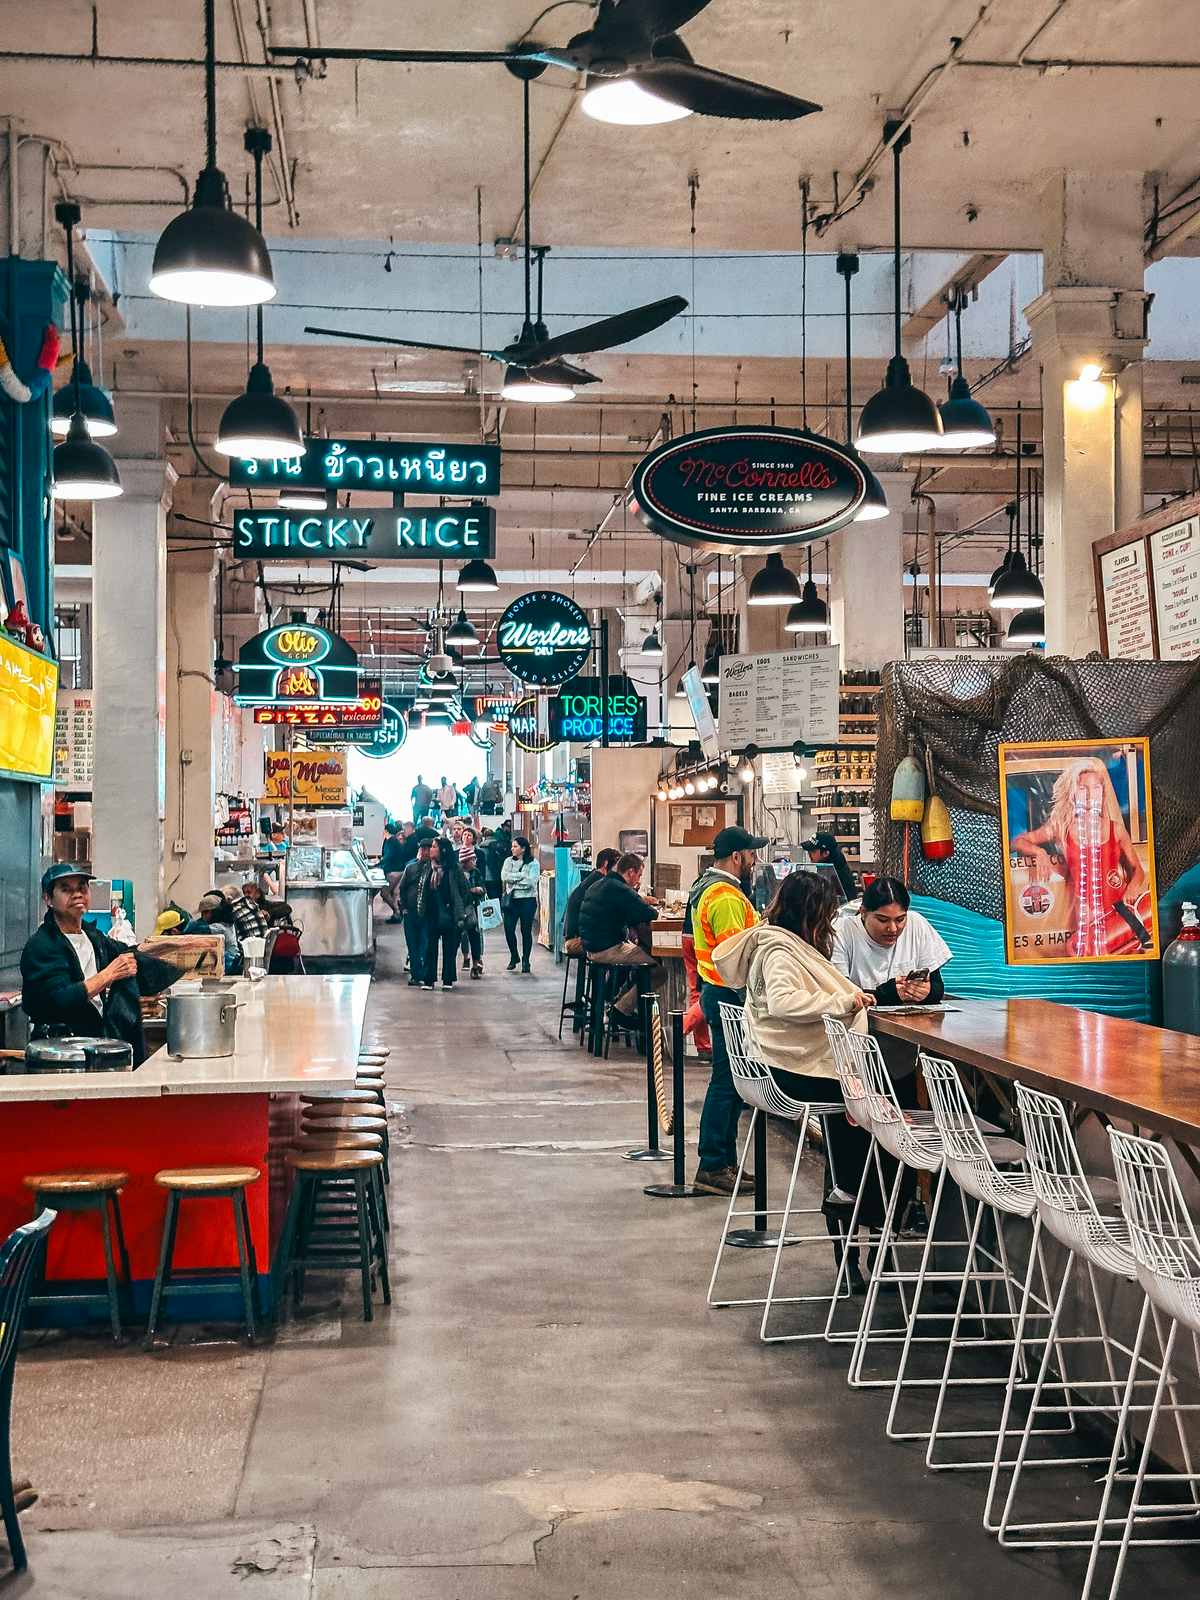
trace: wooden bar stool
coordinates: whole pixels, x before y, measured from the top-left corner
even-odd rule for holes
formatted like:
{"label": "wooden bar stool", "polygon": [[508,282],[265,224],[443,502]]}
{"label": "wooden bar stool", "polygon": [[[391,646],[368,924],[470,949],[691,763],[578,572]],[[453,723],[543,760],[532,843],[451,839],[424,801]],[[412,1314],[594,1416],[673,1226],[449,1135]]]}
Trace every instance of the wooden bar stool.
{"label": "wooden bar stool", "polygon": [[341,1149],[378,1151],[384,1158],[382,1166],[374,1170],[372,1178],[378,1189],[379,1204],[384,1230],[390,1230],[384,1185],[388,1164],[385,1140],[380,1132],[348,1132],[332,1128],[330,1119],[323,1119],[305,1125],[303,1132],[291,1147],[296,1150],[332,1150]]}
{"label": "wooden bar stool", "polygon": [[[569,1015],[572,1019],[572,1032],[578,1033],[582,1030],[586,1013],[585,991],[587,979],[587,961],[584,955],[565,952],[564,979],[557,1038],[562,1039],[563,1020]],[[571,990],[571,973],[572,963],[576,968],[573,998],[567,999]]]}
{"label": "wooden bar stool", "polygon": [[210,1293],[213,1283],[227,1277],[227,1269],[211,1268],[189,1269],[186,1273],[173,1271],[172,1264],[179,1213],[183,1201],[193,1199],[228,1199],[231,1203],[237,1246],[245,1329],[251,1343],[255,1337],[255,1302],[257,1269],[245,1193],[247,1187],[262,1176],[257,1166],[227,1166],[161,1169],[155,1176],[155,1183],[169,1192],[160,1253],[144,1347],[152,1349],[162,1302],[166,1294]]}
{"label": "wooden bar stool", "polygon": [[369,1104],[375,1102],[376,1098],[374,1091],[356,1089],[351,1090],[337,1089],[312,1092],[303,1094],[299,1097],[302,1105],[309,1108],[335,1103],[354,1104]]}
{"label": "wooden bar stool", "polygon": [[50,1292],[43,1277],[28,1302],[31,1307],[107,1303],[114,1342],[122,1339],[121,1290],[114,1261],[113,1240],[115,1236],[124,1286],[130,1302],[132,1298],[132,1278],[122,1222],[119,1197],[121,1189],[129,1182],[125,1171],[68,1171],[26,1175],[22,1180],[25,1187],[32,1191],[35,1216],[48,1206],[57,1212],[94,1213],[99,1219],[105,1262],[106,1294]]}
{"label": "wooden bar stool", "polygon": [[384,1158],[383,1167],[384,1183],[390,1183],[390,1145],[386,1113],[381,1107],[350,1102],[327,1101],[305,1107],[301,1130],[306,1133],[315,1129],[353,1133],[375,1133],[381,1138]]}
{"label": "wooden bar stool", "polygon": [[[385,1305],[391,1302],[386,1239],[378,1178],[383,1162],[382,1151],[334,1148],[293,1150],[287,1157],[296,1178],[281,1241],[278,1282],[280,1306],[291,1288],[295,1308],[302,1304],[305,1270],[345,1270],[355,1268],[359,1271],[365,1322],[373,1319],[373,1288],[376,1269]],[[335,1221],[322,1214],[319,1202],[333,1190],[335,1202],[348,1189],[353,1197],[351,1207],[334,1208]]]}

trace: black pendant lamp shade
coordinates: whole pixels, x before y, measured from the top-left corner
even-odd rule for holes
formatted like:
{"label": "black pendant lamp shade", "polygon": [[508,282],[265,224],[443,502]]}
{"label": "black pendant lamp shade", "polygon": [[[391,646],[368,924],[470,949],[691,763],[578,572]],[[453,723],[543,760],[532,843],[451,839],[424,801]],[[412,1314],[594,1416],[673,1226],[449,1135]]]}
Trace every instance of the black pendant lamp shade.
{"label": "black pendant lamp shade", "polygon": [[213,447],[221,453],[233,457],[264,460],[298,458],[304,454],[305,445],[299,421],[289,404],[274,393],[270,370],[260,360],[250,370],[245,393],[229,403],[223,415]]}
{"label": "black pendant lamp shade", "polygon": [[457,581],[457,587],[460,592],[476,592],[480,593],[497,591],[500,587],[496,573],[489,563],[478,557],[467,562],[460,570]]}
{"label": "black pendant lamp shade", "polygon": [[786,567],[780,554],[773,553],[767,556],[764,566],[756,573],[751,581],[747,596],[747,604],[759,606],[789,606],[801,599],[801,589],[797,576]]}
{"label": "black pendant lamp shade", "polygon": [[902,351],[901,154],[910,139],[909,129],[899,133],[899,124],[888,122],[884,129],[885,140],[891,142],[893,165],[894,294],[893,298],[894,354],[889,363],[883,388],[869,400],[860,415],[856,443],[859,451],[892,454],[938,447],[942,438],[942,422],[936,406],[927,394],[913,386],[910,370]]}
{"label": "black pendant lamp shade", "polygon": [[1040,579],[1029,568],[1024,554],[1018,550],[1013,553],[1007,571],[1003,572],[997,581],[991,595],[991,604],[995,609],[1019,611],[1044,605],[1044,590]]}
{"label": "black pendant lamp shade", "polygon": [[464,608],[460,608],[459,613],[447,631],[445,638],[447,644],[460,647],[479,648],[480,641],[477,631],[467,616]]}
{"label": "black pendant lamp shade", "polygon": [[71,418],[66,439],[54,448],[52,495],[54,499],[91,501],[119,497],[123,491],[117,466],[110,454],[90,437],[83,414],[76,412]]}
{"label": "black pendant lamp shade", "polygon": [[990,600],[994,594],[996,586],[1002,576],[1008,571],[1013,559],[1013,551],[1008,549],[1002,561],[992,573],[988,582],[987,591]]}
{"label": "black pendant lamp shade", "polygon": [[811,578],[805,583],[801,600],[790,608],[784,623],[784,630],[791,633],[821,632],[829,627],[828,607],[820,597],[815,584]]}
{"label": "black pendant lamp shade", "polygon": [[700,678],[702,685],[710,687],[719,685],[720,679],[720,662],[721,654],[719,646],[715,644],[713,649],[707,653],[701,669]]}
{"label": "black pendant lamp shade", "polygon": [[230,209],[226,179],[217,164],[215,0],[204,0],[205,50],[205,166],[198,177],[190,208],[172,220],[158,239],[150,277],[150,289],[162,298],[187,304],[233,307],[259,304],[274,297],[276,290],[269,253],[260,229]]}
{"label": "black pendant lamp shade", "polygon": [[947,449],[970,449],[994,444],[996,437],[994,425],[985,407],[972,397],[965,376],[961,372],[953,379],[949,399],[939,408],[944,432],[940,447]]}
{"label": "black pendant lamp shade", "polygon": [[1008,643],[1012,644],[1033,645],[1045,643],[1045,623],[1044,608],[1039,606],[1022,610],[1015,614],[1009,626],[1006,637]]}
{"label": "black pendant lamp shade", "polygon": [[856,523],[882,519],[888,515],[890,510],[882,484],[864,460],[858,459],[866,478],[866,491],[862,502],[853,519]]}
{"label": "black pendant lamp shade", "polygon": [[642,642],[640,653],[643,658],[659,660],[663,658],[664,652],[657,626],[648,633]]}
{"label": "black pendant lamp shade", "polygon": [[836,259],[836,271],[843,277],[845,288],[845,425],[846,449],[863,473],[866,481],[866,489],[863,500],[853,518],[855,522],[878,520],[888,515],[889,508],[883,487],[865,460],[860,456],[853,443],[852,388],[853,358],[852,335],[852,282],[860,268],[859,256],[854,251],[840,251]]}
{"label": "black pendant lamp shade", "polygon": [[66,437],[75,408],[80,411],[90,436],[96,438],[113,436],[118,430],[111,399],[105,390],[95,384],[91,371],[86,361],[80,359],[75,362],[75,369],[71,381],[55,394],[52,407],[51,430],[56,437]]}

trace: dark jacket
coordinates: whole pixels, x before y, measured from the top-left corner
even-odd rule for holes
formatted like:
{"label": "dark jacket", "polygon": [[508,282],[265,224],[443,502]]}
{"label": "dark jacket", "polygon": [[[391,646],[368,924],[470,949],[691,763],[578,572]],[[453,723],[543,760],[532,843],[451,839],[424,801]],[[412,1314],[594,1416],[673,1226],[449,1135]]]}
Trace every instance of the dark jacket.
{"label": "dark jacket", "polygon": [[440,881],[435,887],[433,880],[434,862],[423,862],[417,895],[417,909],[420,915],[444,932],[461,929],[467,917],[469,897],[465,878],[455,859],[443,859]]}
{"label": "dark jacket", "polygon": [[398,835],[388,835],[384,841],[379,864],[382,871],[386,874],[394,872],[402,872],[409,858],[405,857],[405,840]]}
{"label": "dark jacket", "polygon": [[154,995],[166,989],[183,975],[177,967],[117,944],[85,921],[82,929],[95,950],[97,971],[101,971],[122,954],[131,953],[137,958],[137,977],[117,981],[100,995],[104,1010],[97,1011],[85,988],[82,969],[74,948],[59,928],[52,911],[48,910],[41,927],[28,939],[20,960],[23,1008],[33,1024],[64,1024],[72,1034],[122,1039],[132,1046],[135,1066],[146,1057],[139,1002],[140,997]]}
{"label": "dark jacket", "polygon": [[627,938],[627,929],[653,922],[657,915],[656,909],[640,898],[615,871],[591,884],[582,900],[579,919],[579,932],[585,951],[598,953],[622,942]]}
{"label": "dark jacket", "polygon": [[604,876],[595,868],[584,875],[568,897],[564,913],[564,941],[579,937],[579,924],[582,901],[589,888]]}
{"label": "dark jacket", "polygon": [[413,858],[405,867],[398,888],[398,894],[402,912],[417,914],[417,896],[423,869],[427,863]]}
{"label": "dark jacket", "polygon": [[476,864],[469,868],[461,868],[466,894],[466,926],[478,928],[478,907],[487,894],[485,879],[477,858]]}
{"label": "dark jacket", "polygon": [[486,845],[487,854],[485,873],[488,882],[494,886],[500,884],[503,862],[510,857],[512,845],[512,832],[506,829],[498,829]]}

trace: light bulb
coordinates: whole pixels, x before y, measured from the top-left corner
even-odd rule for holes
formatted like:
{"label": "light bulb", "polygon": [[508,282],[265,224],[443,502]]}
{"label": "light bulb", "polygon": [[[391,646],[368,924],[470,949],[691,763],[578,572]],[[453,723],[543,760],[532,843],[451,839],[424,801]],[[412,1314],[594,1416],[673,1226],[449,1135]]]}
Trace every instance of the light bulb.
{"label": "light bulb", "polygon": [[696,787],[694,782],[689,779],[684,783],[684,791],[686,795],[690,796],[696,793]]}
{"label": "light bulb", "polygon": [[539,381],[517,369],[507,368],[500,397],[508,401],[537,404],[542,403],[559,403],[569,401],[575,397],[575,389],[566,384]]}
{"label": "light bulb", "polygon": [[612,124],[627,125],[651,125],[679,120],[692,114],[688,108],[666,100],[639,85],[633,77],[593,81],[582,98],[582,110],[592,118]]}

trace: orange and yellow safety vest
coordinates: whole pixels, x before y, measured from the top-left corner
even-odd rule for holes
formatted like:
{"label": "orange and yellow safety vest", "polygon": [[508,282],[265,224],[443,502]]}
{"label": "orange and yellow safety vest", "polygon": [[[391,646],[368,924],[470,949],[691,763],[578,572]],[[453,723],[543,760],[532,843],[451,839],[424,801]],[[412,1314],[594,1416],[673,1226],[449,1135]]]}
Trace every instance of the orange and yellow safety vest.
{"label": "orange and yellow safety vest", "polygon": [[730,875],[714,868],[708,871],[694,888],[690,903],[690,921],[698,974],[703,981],[713,985],[724,986],[712,960],[712,953],[719,944],[757,922],[758,918],[753,905]]}

